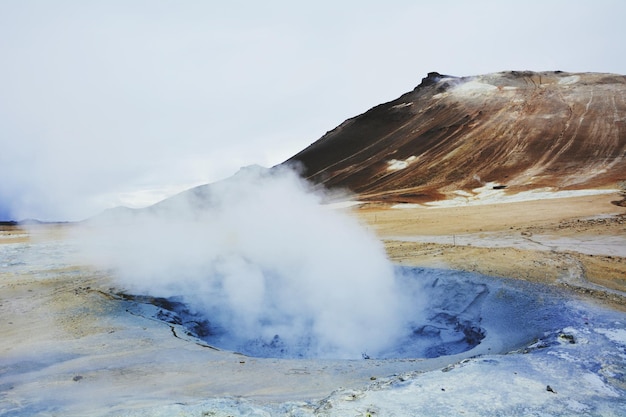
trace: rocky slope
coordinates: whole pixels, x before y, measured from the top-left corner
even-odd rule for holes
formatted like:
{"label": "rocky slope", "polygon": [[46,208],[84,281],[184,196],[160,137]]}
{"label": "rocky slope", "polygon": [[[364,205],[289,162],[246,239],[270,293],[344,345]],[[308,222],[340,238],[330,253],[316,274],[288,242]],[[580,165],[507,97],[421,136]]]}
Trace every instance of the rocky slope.
{"label": "rocky slope", "polygon": [[392,101],[375,107],[363,114],[346,121],[311,145],[284,163],[302,165],[305,177],[330,188],[348,188],[362,200],[398,202],[420,202],[446,198],[452,191],[463,190],[468,191],[486,184],[513,193],[524,190],[547,187],[554,189],[616,188],[626,177],[626,76],[599,73],[525,72],[510,71],[462,78],[431,73],[412,91]]}

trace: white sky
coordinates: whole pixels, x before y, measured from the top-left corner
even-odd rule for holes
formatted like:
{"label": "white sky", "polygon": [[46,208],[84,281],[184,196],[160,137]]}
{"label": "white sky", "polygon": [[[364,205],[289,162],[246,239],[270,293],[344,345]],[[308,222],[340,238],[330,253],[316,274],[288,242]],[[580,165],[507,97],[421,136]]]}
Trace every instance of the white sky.
{"label": "white sky", "polygon": [[292,156],[346,119],[413,89],[429,71],[462,76],[509,70],[552,70],[626,73],[626,57],[624,53],[626,4],[623,0],[563,1],[324,1],[280,1],[46,0],[0,0],[0,218],[59,220],[78,220],[115,205],[144,206],[185,188],[222,179],[251,163],[270,167]]}

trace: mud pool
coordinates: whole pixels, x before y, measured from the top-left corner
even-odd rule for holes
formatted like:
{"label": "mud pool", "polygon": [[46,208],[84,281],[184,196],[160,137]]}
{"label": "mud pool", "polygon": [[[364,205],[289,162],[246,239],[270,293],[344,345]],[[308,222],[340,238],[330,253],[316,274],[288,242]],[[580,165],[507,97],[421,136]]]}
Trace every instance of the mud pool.
{"label": "mud pool", "polygon": [[124,293],[114,286],[106,273],[70,263],[72,246],[62,242],[49,241],[40,243],[5,243],[0,246],[0,275],[2,330],[0,345],[0,416],[57,415],[61,416],[272,415],[412,415],[558,415],[620,416],[626,414],[626,315],[585,302],[558,288],[445,270],[396,268],[396,275],[407,296],[426,300],[407,313],[412,319],[404,337],[380,357],[338,360],[310,355],[313,342],[287,346],[265,340],[242,340],[212,320],[210,313],[199,316],[185,300],[156,298],[146,295]]}
{"label": "mud pool", "polygon": [[[389,349],[374,357],[363,351],[362,359],[427,359],[460,354],[470,351],[478,352],[506,353],[539,338],[546,331],[565,318],[561,309],[564,297],[556,291],[540,286],[512,280],[497,280],[489,277],[457,271],[417,268],[403,268],[397,267],[396,277],[405,296],[416,301],[406,313],[408,317],[404,334]],[[247,356],[263,358],[315,359],[315,339],[311,337],[296,340],[294,344],[288,344],[278,333],[265,340],[261,335],[250,340],[239,337],[235,330],[227,328],[212,318],[220,316],[217,312],[213,315],[198,313],[180,297],[162,298],[139,295],[117,294],[120,299],[134,301],[130,310],[135,314],[162,321],[170,325],[180,327],[185,336],[194,337],[217,349],[237,352]]]}

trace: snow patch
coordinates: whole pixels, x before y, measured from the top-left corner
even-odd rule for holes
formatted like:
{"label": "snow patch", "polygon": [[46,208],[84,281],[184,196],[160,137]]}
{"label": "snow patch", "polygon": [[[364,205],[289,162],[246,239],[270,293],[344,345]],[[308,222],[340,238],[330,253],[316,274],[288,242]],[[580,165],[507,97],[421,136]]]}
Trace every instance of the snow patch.
{"label": "snow patch", "polygon": [[452,92],[457,95],[468,96],[472,96],[490,93],[498,89],[496,86],[489,84],[483,83],[479,81],[474,80],[458,85],[451,89]]}
{"label": "snow patch", "polygon": [[421,204],[413,203],[397,203],[399,204],[392,205],[391,208],[396,209],[410,209],[423,208],[425,207]]}
{"label": "snow patch", "polygon": [[576,83],[580,80],[580,76],[576,75],[574,75],[570,76],[564,77],[559,80],[558,84],[563,85],[570,85]]}
{"label": "snow patch", "polygon": [[404,169],[417,160],[417,156],[410,156],[404,160],[400,160],[392,159],[388,161],[387,162],[388,165],[387,170],[390,171],[396,171]]}
{"label": "snow patch", "polygon": [[391,109],[398,109],[408,107],[412,105],[414,103],[410,102],[406,102],[404,103],[398,104],[391,107]]}
{"label": "snow patch", "polygon": [[507,193],[505,189],[493,189],[499,185],[497,182],[490,182],[481,187],[473,189],[471,194],[462,190],[458,190],[453,193],[454,197],[450,199],[425,203],[426,207],[454,207],[517,202],[537,200],[585,196],[617,193],[619,190],[612,189],[596,190],[598,189],[578,190],[568,190],[554,191],[548,187],[528,191],[524,191],[514,194]]}

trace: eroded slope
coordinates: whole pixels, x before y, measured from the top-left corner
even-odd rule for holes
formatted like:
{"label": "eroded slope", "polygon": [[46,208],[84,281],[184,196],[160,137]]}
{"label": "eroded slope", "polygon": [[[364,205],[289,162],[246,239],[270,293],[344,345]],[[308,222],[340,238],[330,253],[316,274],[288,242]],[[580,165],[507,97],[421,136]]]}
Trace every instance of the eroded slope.
{"label": "eroded slope", "polygon": [[480,76],[458,78],[431,73],[412,91],[391,102],[380,105],[359,116],[348,120],[290,159],[285,163],[301,163],[306,177],[329,188],[342,187],[358,193],[360,199],[414,202],[441,198],[453,190],[471,190],[487,183],[493,183],[512,192],[543,187],[571,189],[615,187],[618,182],[626,179],[626,77],[612,74],[548,72],[541,73],[512,71]]}

